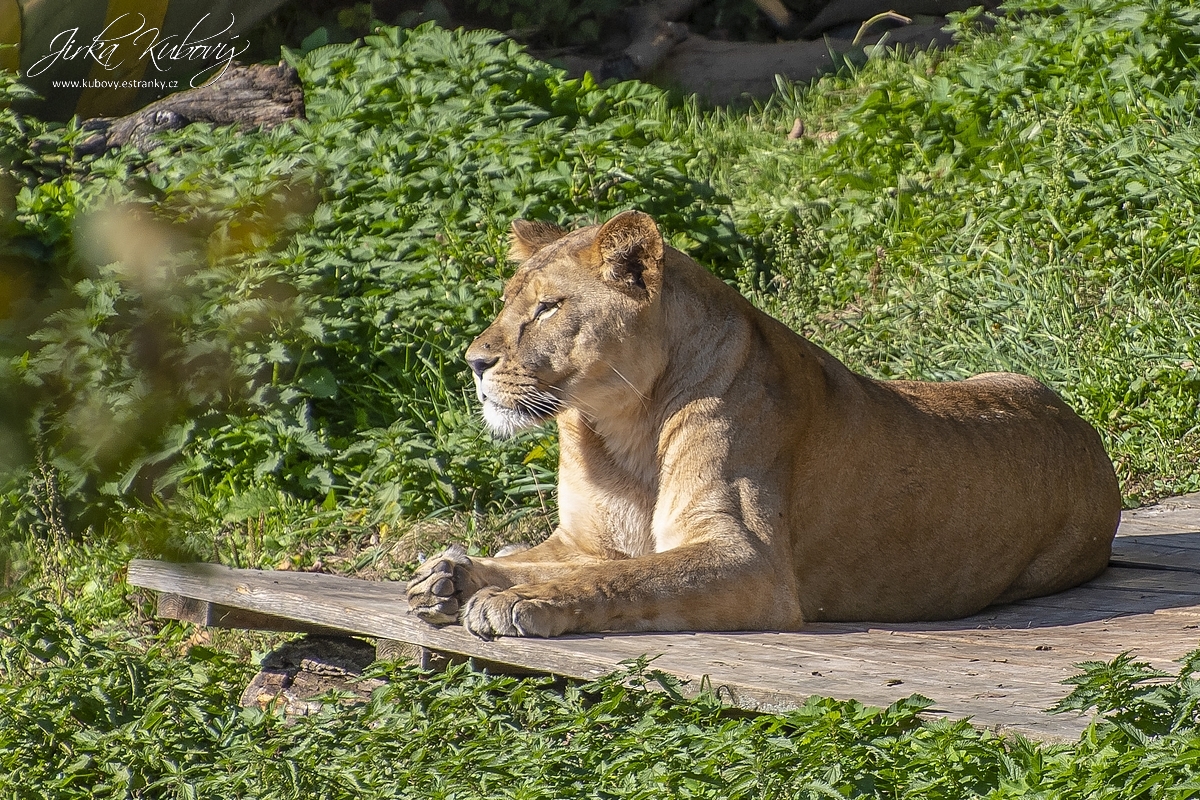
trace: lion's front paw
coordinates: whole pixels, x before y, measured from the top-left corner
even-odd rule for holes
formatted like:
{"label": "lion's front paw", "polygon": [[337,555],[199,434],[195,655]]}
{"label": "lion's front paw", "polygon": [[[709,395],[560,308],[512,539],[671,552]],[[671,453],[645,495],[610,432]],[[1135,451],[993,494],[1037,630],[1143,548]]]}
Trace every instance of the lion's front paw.
{"label": "lion's front paw", "polygon": [[467,603],[462,615],[462,622],[469,632],[488,641],[500,636],[552,637],[563,633],[567,627],[558,610],[545,600],[526,599],[516,590],[502,590],[496,587],[485,587],[477,592]]}
{"label": "lion's front paw", "polygon": [[467,582],[466,573],[473,563],[461,546],[455,545],[421,565],[408,583],[407,596],[411,612],[428,623],[440,625],[452,623],[456,620],[462,599],[462,593]]}

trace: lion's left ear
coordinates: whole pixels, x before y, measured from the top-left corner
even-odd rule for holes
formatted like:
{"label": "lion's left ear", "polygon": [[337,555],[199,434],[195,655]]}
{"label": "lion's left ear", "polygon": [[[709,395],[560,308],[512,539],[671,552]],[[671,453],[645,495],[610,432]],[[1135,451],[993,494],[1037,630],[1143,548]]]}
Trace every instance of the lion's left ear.
{"label": "lion's left ear", "polygon": [[603,266],[605,279],[616,284],[622,291],[644,297],[654,296],[661,286],[664,247],[661,234],[653,218],[639,211],[626,211],[614,217],[602,226],[597,235],[596,243]]}
{"label": "lion's left ear", "polygon": [[509,260],[518,263],[523,263],[544,247],[557,241],[567,234],[566,230],[552,223],[519,219],[512,222],[510,232],[510,239]]}

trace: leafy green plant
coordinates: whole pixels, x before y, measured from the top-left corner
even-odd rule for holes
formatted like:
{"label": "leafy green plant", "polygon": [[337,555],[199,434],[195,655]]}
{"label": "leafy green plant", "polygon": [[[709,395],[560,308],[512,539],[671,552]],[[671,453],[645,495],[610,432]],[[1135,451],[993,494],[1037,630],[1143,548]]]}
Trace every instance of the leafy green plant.
{"label": "leafy green plant", "polygon": [[1076,665],[1084,671],[1066,682],[1076,687],[1053,710],[1057,712],[1094,710],[1107,722],[1120,728],[1135,738],[1192,731],[1200,727],[1200,686],[1194,678],[1200,659],[1200,651],[1194,651],[1181,660],[1182,668],[1174,680],[1167,681],[1170,675],[1143,662],[1134,661],[1130,653],[1125,653],[1110,662],[1087,662]]}

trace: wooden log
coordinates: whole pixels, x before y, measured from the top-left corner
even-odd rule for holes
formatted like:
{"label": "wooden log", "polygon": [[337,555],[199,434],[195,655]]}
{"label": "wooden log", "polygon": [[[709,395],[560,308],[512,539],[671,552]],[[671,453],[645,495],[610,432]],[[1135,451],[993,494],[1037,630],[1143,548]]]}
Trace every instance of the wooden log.
{"label": "wooden log", "polygon": [[[830,38],[807,41],[752,42],[718,41],[693,34],[671,49],[656,67],[651,77],[654,81],[676,86],[688,92],[695,92],[713,103],[722,104],[735,101],[744,96],[765,98],[777,90],[777,76],[792,82],[807,82],[835,69],[843,57],[865,59],[864,47],[873,47],[880,37],[872,37],[860,47],[847,38]],[[952,41],[952,35],[944,30],[941,23],[926,25],[915,25],[887,32],[887,46],[902,45],[915,47],[946,46]]]}
{"label": "wooden log", "polygon": [[275,708],[289,717],[309,715],[320,710],[324,704],[320,697],[331,691],[340,693],[339,703],[363,702],[369,699],[373,691],[386,684],[383,679],[363,677],[363,672],[375,659],[375,648],[360,639],[331,636],[308,636],[285,642],[263,657],[260,671],[242,693],[240,704],[244,707]]}
{"label": "wooden log", "polygon": [[600,80],[613,79],[622,80],[645,77],[668,55],[673,48],[689,36],[687,26],[677,21],[690,14],[699,4],[699,0],[659,0],[648,4],[631,8],[627,11],[627,25],[632,41],[620,54],[602,61],[592,68]]}
{"label": "wooden log", "polygon": [[821,10],[799,33],[800,38],[812,39],[831,29],[848,24],[859,24],[873,17],[889,12],[896,12],[910,17],[917,15],[944,17],[947,13],[961,11],[977,5],[989,5],[975,0],[834,0],[824,6]]}
{"label": "wooden log", "polygon": [[98,118],[85,121],[81,127],[93,133],[76,147],[76,156],[96,154],[128,144],[147,151],[154,146],[154,135],[163,131],[177,130],[195,122],[269,129],[288,120],[304,117],[303,90],[295,69],[282,63],[276,66],[264,65],[232,66],[219,77],[200,87],[167,96],[129,115],[119,118]]}

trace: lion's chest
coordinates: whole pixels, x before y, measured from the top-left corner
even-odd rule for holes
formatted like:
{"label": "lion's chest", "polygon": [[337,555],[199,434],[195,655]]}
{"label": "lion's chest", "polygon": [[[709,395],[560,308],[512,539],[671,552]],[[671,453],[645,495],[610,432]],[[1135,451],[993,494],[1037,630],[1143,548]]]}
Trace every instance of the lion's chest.
{"label": "lion's chest", "polygon": [[561,525],[578,541],[584,542],[605,557],[635,557],[655,552],[656,546],[653,525],[659,480],[656,455],[651,447],[647,452],[615,452],[610,448],[599,446],[595,433],[586,427],[583,431],[567,429],[560,422],[559,512]]}
{"label": "lion's chest", "polygon": [[559,495],[560,524],[578,540],[584,540],[603,557],[635,557],[654,552],[656,548],[652,528],[654,497],[638,487],[624,486],[605,486],[596,482],[573,480],[573,476],[560,474]]}

